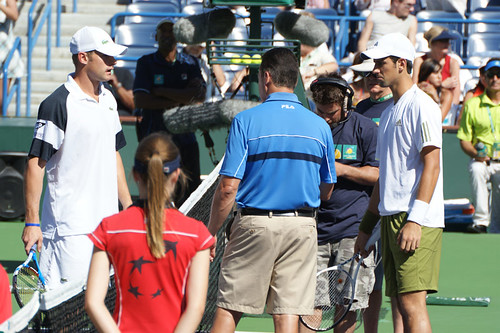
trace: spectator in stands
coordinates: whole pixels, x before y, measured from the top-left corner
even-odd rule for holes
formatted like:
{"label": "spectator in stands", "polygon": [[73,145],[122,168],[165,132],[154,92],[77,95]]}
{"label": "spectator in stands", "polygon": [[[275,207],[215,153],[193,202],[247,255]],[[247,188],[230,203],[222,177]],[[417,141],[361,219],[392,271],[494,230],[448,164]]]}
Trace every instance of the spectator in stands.
{"label": "spectator in stands", "polygon": [[208,58],[204,51],[206,47],[205,43],[201,44],[187,45],[183,48],[183,52],[196,58],[200,67],[203,78],[207,85],[205,102],[211,102],[221,100],[223,96],[223,92],[227,89],[226,84],[226,77],[221,65],[218,64],[208,65]]}
{"label": "spectator in stands", "polygon": [[416,42],[417,20],[415,16],[410,14],[414,9],[416,0],[391,0],[391,8],[387,11],[374,11],[367,17],[364,28],[361,32],[358,42],[358,52],[361,52],[372,46],[379,39],[386,34],[394,32],[399,32],[408,37],[414,46]]}
{"label": "spectator in stands", "polygon": [[[300,50],[301,57],[300,64],[300,71],[305,89],[310,95],[310,90],[309,88],[312,81],[316,79],[320,75],[326,75],[330,73],[338,71],[338,65],[336,59],[329,50],[326,42],[316,47],[301,43]],[[314,14],[305,11],[301,11],[300,14],[309,16],[314,18]]]}
{"label": "spectator in stands", "polygon": [[484,93],[486,82],[485,71],[484,71],[486,64],[479,68],[479,78],[477,83],[475,87],[471,90],[467,91],[463,99],[463,103],[465,106],[465,104],[470,98],[479,96]]}
{"label": "spectator in stands", "polygon": [[447,88],[442,87],[442,80],[441,78],[442,68],[438,61],[428,58],[421,64],[418,79],[418,87],[425,92],[439,105],[440,105],[442,122],[444,121],[452,105],[452,90]]}
{"label": "spectator in stands", "polygon": [[306,0],[306,9],[313,8],[331,8],[330,1],[328,0]]}
{"label": "spectator in stands", "polygon": [[420,67],[425,60],[430,58],[438,61],[441,66],[442,70],[441,74],[442,78],[442,87],[448,89],[452,89],[452,103],[459,106],[461,93],[460,88],[460,81],[459,77],[460,71],[460,65],[457,59],[451,56],[449,50],[450,40],[459,38],[456,34],[441,26],[435,25],[423,34],[428,43],[430,51],[422,56],[415,59],[413,74],[413,81],[417,84],[419,75]]}
{"label": "spectator in stands", "polygon": [[12,305],[11,298],[10,283],[8,275],[4,268],[0,263],[0,324],[12,316]]}
{"label": "spectator in stands", "polygon": [[[2,67],[9,53],[13,46],[15,39],[13,32],[13,26],[19,16],[16,0],[0,0],[0,63],[2,63]],[[8,82],[7,87],[9,87],[12,79],[21,78],[24,74],[24,64],[18,51],[15,51],[8,68],[7,77]],[[2,100],[3,82],[4,79],[3,72],[0,72],[0,110],[3,102]]]}
{"label": "spectator in stands", "polygon": [[[85,307],[90,317],[100,332],[149,332],[194,332],[202,317],[205,305],[208,282],[209,262],[209,248],[215,241],[203,223],[185,216],[172,206],[172,197],[176,183],[184,177],[180,168],[180,156],[179,151],[167,134],[155,133],[143,139],[137,148],[133,170],[134,178],[138,185],[140,199],[134,205],[118,214],[105,218],[89,236],[94,245],[85,298]],[[104,302],[108,287],[111,263],[114,267],[116,288],[118,295],[113,319]]]}
{"label": "spectator in stands", "polygon": [[134,101],[133,90],[133,86],[134,78],[131,72],[127,69],[119,67],[115,67],[111,76],[111,79],[103,85],[112,92],[117,102],[118,110],[120,116],[129,116],[133,114],[135,108]]}
{"label": "spectator in stands", "polygon": [[387,11],[390,9],[391,5],[391,0],[354,0],[354,2],[356,9],[360,12],[364,10],[369,10],[371,11],[376,10]]}
{"label": "spectator in stands", "polygon": [[[181,52],[177,53],[177,43],[173,31],[173,23],[168,20],[161,20],[156,27],[156,39],[158,43],[158,51],[142,56],[137,63],[134,85],[134,96],[136,107],[142,114],[142,120],[138,126],[138,139],[140,140],[148,134],[159,131],[167,131],[163,118],[163,111],[169,108],[205,101],[206,87],[197,60],[193,57]],[[186,193],[179,195],[175,202],[178,207],[197,187],[200,183],[200,170],[199,147],[194,133],[173,134],[173,141],[179,148],[181,153],[182,167],[189,179]]]}
{"label": "spectator in stands", "polygon": [[[363,80],[363,77],[360,72],[352,71],[352,79],[347,81],[351,83],[350,85],[354,92],[353,96],[352,101],[353,106],[355,106],[361,101],[369,97],[369,93],[366,89],[366,86]],[[353,65],[358,65],[362,63],[361,55],[360,53],[356,53],[353,60]]]}
{"label": "spectator in stands", "polygon": [[[457,135],[462,149],[471,159],[469,167],[472,189],[472,199],[475,209],[473,217],[473,224],[469,227],[469,231],[477,233],[500,233],[500,102],[500,58],[491,58],[485,66],[485,92],[481,95],[470,99],[465,103],[462,117]],[[491,181],[491,201],[487,184]]]}

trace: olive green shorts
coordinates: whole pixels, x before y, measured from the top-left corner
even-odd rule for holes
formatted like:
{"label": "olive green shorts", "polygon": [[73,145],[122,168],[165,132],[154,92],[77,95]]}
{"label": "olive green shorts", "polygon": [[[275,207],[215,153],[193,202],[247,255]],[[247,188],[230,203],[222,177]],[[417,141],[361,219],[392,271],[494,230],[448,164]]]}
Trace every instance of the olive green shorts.
{"label": "olive green shorts", "polygon": [[395,297],[399,294],[418,291],[426,291],[429,293],[435,293],[438,289],[438,285],[442,238],[442,229],[422,226],[422,232],[420,244],[416,251],[407,253],[401,250],[397,242],[397,238],[400,230],[406,223],[408,214],[405,212],[381,217],[382,258],[386,285],[386,296]]}

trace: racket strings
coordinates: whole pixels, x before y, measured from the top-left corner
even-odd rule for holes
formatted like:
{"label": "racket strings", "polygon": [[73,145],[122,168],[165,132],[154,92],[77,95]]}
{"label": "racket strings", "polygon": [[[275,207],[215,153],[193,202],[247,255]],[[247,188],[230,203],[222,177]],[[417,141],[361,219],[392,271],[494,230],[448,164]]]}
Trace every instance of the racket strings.
{"label": "racket strings", "polygon": [[35,291],[39,289],[39,282],[38,273],[31,267],[22,267],[19,271],[14,282],[14,287],[20,300],[23,305],[30,301]]}
{"label": "racket strings", "polygon": [[338,269],[328,270],[317,276],[317,290],[321,292],[316,297],[314,313],[311,315],[301,317],[302,322],[309,328],[318,331],[324,331],[329,330],[339,323],[346,315],[352,303],[352,299],[353,281],[347,272],[341,268]]}

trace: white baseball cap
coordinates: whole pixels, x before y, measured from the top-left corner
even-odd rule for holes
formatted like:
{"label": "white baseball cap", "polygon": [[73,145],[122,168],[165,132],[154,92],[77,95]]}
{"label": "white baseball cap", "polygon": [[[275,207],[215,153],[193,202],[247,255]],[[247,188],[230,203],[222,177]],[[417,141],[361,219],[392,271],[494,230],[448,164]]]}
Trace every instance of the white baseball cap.
{"label": "white baseball cap", "polygon": [[109,56],[116,56],[124,54],[127,50],[127,47],[122,45],[116,44],[111,38],[103,29],[96,27],[91,27],[85,26],[77,31],[73,36],[70,43],[70,53],[75,54],[82,52],[97,51]]}
{"label": "white baseball cap", "polygon": [[412,62],[414,61],[416,54],[415,47],[408,38],[404,35],[400,33],[391,33],[386,35],[385,35],[375,42],[373,48],[367,50],[362,53],[363,57],[368,58],[376,59],[380,59],[385,58],[389,56],[393,56],[411,61]]}

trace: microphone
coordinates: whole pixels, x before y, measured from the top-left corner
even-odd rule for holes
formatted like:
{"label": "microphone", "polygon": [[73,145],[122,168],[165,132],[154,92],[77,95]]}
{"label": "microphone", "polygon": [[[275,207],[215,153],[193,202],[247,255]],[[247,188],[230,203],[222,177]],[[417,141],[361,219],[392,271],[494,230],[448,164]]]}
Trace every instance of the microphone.
{"label": "microphone", "polygon": [[324,22],[315,18],[295,13],[291,11],[282,11],[275,16],[274,23],[277,31],[287,39],[298,39],[303,44],[310,46],[316,47],[328,41],[330,33],[329,29]]}
{"label": "microphone", "polygon": [[260,105],[260,102],[230,99],[213,102],[209,102],[201,104],[181,106],[166,110],[163,114],[164,123],[168,131],[174,134],[188,133],[199,129],[203,131],[222,127],[230,125],[234,117],[240,112],[253,107]]}
{"label": "microphone", "polygon": [[181,18],[174,24],[173,29],[174,35],[178,42],[191,45],[194,44],[200,44],[211,38],[227,38],[234,27],[236,22],[235,16],[229,8],[218,8],[204,13]]}

